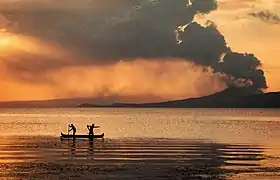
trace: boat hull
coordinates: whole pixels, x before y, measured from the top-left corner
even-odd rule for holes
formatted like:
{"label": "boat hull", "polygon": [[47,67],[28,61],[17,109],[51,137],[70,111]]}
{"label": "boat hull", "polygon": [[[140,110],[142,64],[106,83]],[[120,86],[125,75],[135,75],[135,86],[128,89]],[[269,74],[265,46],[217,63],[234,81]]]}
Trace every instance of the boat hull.
{"label": "boat hull", "polygon": [[[92,135],[94,136],[90,135],[75,135],[75,137],[75,138],[84,139],[93,139],[100,138],[104,138],[104,133],[100,135]],[[74,137],[73,135],[70,135],[61,133],[61,138],[64,139],[73,139]]]}

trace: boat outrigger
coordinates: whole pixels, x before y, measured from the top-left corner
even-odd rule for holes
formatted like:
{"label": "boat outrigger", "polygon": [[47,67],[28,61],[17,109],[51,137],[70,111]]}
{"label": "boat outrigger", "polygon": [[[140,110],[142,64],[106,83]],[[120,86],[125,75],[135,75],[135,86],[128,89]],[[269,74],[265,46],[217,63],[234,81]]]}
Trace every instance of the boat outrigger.
{"label": "boat outrigger", "polygon": [[74,135],[63,134],[61,131],[61,139],[73,139],[75,136],[75,138],[84,139],[93,139],[100,138],[104,138],[104,133],[99,135],[88,135],[90,134],[84,135],[78,135],[72,136]]}

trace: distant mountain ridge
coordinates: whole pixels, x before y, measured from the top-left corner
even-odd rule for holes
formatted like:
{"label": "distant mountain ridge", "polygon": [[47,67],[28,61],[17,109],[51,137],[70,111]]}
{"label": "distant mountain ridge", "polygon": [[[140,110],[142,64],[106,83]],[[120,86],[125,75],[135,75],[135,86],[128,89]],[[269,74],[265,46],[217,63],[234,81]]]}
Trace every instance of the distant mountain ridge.
{"label": "distant mountain ridge", "polygon": [[83,107],[88,108],[92,107],[121,108],[137,108],[190,108],[280,108],[280,92],[272,92],[264,94],[260,93],[256,94],[253,94],[249,91],[242,89],[238,89],[231,88],[208,96],[178,100],[161,102],[153,103],[138,103],[140,104],[132,103],[110,103],[110,101],[105,99],[102,101],[96,98],[83,98],[61,99],[31,101],[0,102],[0,108],[68,108]]}
{"label": "distant mountain ridge", "polygon": [[163,107],[170,108],[280,108],[280,92],[274,92],[263,94],[251,94],[245,91],[228,89],[226,90],[212,95],[196,98],[185,99],[179,100],[171,101],[155,103],[144,103],[140,104],[124,103],[115,103],[111,105],[102,106],[98,105],[90,104],[82,104],[77,107],[127,107],[150,108],[165,108]]}

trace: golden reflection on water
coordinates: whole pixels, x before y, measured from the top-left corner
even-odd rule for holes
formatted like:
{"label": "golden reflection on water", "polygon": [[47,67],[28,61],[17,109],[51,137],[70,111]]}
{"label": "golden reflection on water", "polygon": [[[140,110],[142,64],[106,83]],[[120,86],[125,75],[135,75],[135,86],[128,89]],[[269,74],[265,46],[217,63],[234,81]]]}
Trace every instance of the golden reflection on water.
{"label": "golden reflection on water", "polygon": [[[191,177],[204,175],[215,179],[250,178],[257,176],[263,179],[271,175],[279,177],[280,157],[280,124],[276,120],[278,113],[269,111],[261,113],[264,120],[253,119],[258,113],[255,109],[250,116],[240,112],[232,113],[233,119],[228,118],[228,115],[217,115],[217,112],[209,111],[209,116],[202,115],[199,110],[142,110],[138,109],[130,110],[114,109],[98,111],[94,110],[44,110],[17,112],[13,114],[12,112],[0,114],[0,132],[0,177],[18,179],[19,177],[29,179],[33,177],[37,178],[62,179],[79,176],[83,178],[89,177],[104,178],[110,177],[114,179],[127,179],[140,177],[144,178],[175,177],[186,177],[192,179]],[[60,141],[59,136],[61,131],[67,132],[67,126],[69,118],[76,124],[79,134],[86,134],[86,124],[95,123],[102,127],[96,134],[105,133],[105,139],[90,141],[77,139]],[[134,174],[136,168],[138,173]]]}
{"label": "golden reflection on water", "polygon": [[0,167],[6,167],[0,170],[0,175],[15,178],[22,177],[30,178],[25,175],[26,171],[31,172],[31,177],[46,177],[50,174],[52,177],[61,178],[57,171],[65,173],[68,177],[81,175],[86,172],[92,175],[93,171],[103,178],[107,176],[107,173],[118,175],[121,180],[123,171],[132,176],[135,172],[135,167],[142,173],[134,176],[137,177],[148,176],[155,177],[162,175],[169,176],[172,169],[177,171],[178,175],[184,177],[190,177],[196,175],[198,170],[203,174],[217,178],[224,177],[230,177],[235,174],[239,176],[243,173],[254,173],[267,170],[278,174],[278,169],[269,169],[269,167],[273,167],[270,160],[265,153],[265,148],[251,144],[237,144],[215,143],[206,140],[158,139],[108,139],[91,141],[85,140],[66,140],[60,141],[59,138],[47,137],[27,137],[23,138],[1,138],[0,155]]}
{"label": "golden reflection on water", "polygon": [[266,143],[280,136],[280,111],[271,109],[261,110],[263,109],[243,109],[239,110],[233,109],[143,109],[81,109],[78,108],[74,109],[0,109],[0,133],[3,135],[27,135],[31,136],[46,135],[55,137],[59,136],[61,131],[67,133],[67,125],[73,122],[76,126],[78,135],[87,133],[86,125],[94,123],[100,125],[101,129],[96,129],[97,134],[105,133],[105,137],[110,138],[125,138],[130,137],[153,138],[172,138],[195,139],[210,139],[214,141],[224,142],[259,143]]}

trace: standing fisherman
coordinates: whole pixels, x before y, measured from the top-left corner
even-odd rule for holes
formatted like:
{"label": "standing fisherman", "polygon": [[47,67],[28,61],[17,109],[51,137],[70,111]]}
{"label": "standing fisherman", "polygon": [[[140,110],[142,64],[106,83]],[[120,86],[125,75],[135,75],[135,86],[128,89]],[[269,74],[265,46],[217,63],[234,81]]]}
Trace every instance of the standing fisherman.
{"label": "standing fisherman", "polygon": [[93,128],[94,129],[95,128],[99,128],[99,126],[95,126],[95,124],[91,124],[93,125],[87,125],[87,127],[89,131],[89,135],[93,136],[94,134]]}
{"label": "standing fisherman", "polygon": [[75,136],[76,132],[76,127],[72,124],[68,126],[70,127],[70,128],[68,132],[73,131],[73,136]]}

